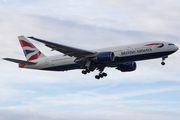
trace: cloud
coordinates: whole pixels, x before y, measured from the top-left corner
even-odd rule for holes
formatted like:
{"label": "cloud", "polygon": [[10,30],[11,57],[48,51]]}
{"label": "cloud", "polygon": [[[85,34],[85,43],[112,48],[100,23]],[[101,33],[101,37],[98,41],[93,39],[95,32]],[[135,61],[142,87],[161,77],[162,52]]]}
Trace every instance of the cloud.
{"label": "cloud", "polygon": [[[98,89],[98,91],[89,90],[91,91],[77,91],[74,93],[60,93],[57,95],[45,95],[36,94],[37,92],[29,92],[31,96],[27,97],[19,98],[21,99],[16,98],[16,101],[20,101],[22,98],[23,100],[24,107],[22,106],[20,107],[24,108],[25,107],[33,109],[33,108],[37,108],[41,109],[43,108],[48,109],[52,109],[56,108],[58,110],[66,109],[71,111],[78,107],[80,111],[82,108],[85,113],[86,110],[87,112],[89,107],[93,107],[95,109],[102,109],[105,107],[120,105],[128,105],[132,104],[132,106],[140,106],[140,107],[146,104],[154,105],[158,106],[166,104],[171,105],[176,104],[180,104],[178,101],[173,101],[167,100],[166,102],[162,99],[157,101],[149,100],[143,99],[145,100],[131,100],[131,98],[135,98],[140,97],[166,93],[171,92],[180,91],[179,86],[175,86],[171,88],[164,88],[142,89],[134,91],[128,90],[130,91],[121,92],[117,93],[115,92],[112,94],[106,93],[101,93]],[[24,93],[19,92],[20,96],[27,94],[27,91],[24,91]],[[55,90],[61,90],[56,88]],[[72,108],[68,106],[73,106]],[[107,91],[106,88],[105,91]],[[37,95],[31,95],[33,94]]]}
{"label": "cloud", "polygon": [[[40,119],[49,120],[59,120],[57,119],[65,120],[69,120],[73,118],[77,120],[81,120],[85,119],[90,120],[97,120],[101,119],[106,120],[112,119],[113,120],[117,120],[120,118],[125,120],[132,119],[138,120],[141,119],[145,119],[149,120],[154,119],[154,120],[163,119],[167,120],[176,119],[176,117],[179,117],[179,113],[174,111],[173,114],[175,116],[169,116],[169,111],[167,110],[156,110],[140,108],[139,109],[135,108],[131,108],[117,107],[117,109],[111,109],[99,110],[93,111],[89,113],[85,113],[71,112],[70,111],[64,112],[53,111],[41,110],[25,109],[13,107],[11,108],[5,108],[7,109],[2,108],[0,109],[1,113],[0,118],[6,120],[11,120],[14,118],[22,119],[27,120],[31,119],[42,120]],[[120,108],[122,112],[119,112],[122,114],[116,114],[116,110]],[[160,113],[162,114],[151,115],[151,113]],[[127,113],[131,111],[131,115]],[[102,112],[106,113],[107,114],[102,114]],[[146,113],[144,114],[138,114],[140,113]],[[124,114],[121,113],[126,113]],[[10,114],[12,115],[9,115]]]}
{"label": "cloud", "polygon": [[[112,28],[120,30],[130,30],[141,31],[164,34],[169,34],[175,36],[179,36],[178,32],[179,28],[178,20],[180,16],[179,15],[179,9],[178,5],[179,1],[174,0],[174,2],[170,2],[167,0],[164,1],[146,0],[146,2],[140,1],[134,1],[116,0],[108,1],[106,0],[102,2],[101,0],[91,0],[93,1],[85,0],[87,1],[78,0],[74,2],[73,0],[65,1],[47,1],[49,0],[43,1],[41,0],[37,2],[31,2],[31,4],[26,4],[26,2],[18,2],[20,1],[13,2],[14,4],[8,6],[11,11],[13,8],[17,8],[13,11],[17,11],[22,13],[26,13],[53,17],[58,18],[62,20],[70,20],[75,21],[79,23],[94,25],[107,28]],[[22,7],[16,7],[20,5]]]}
{"label": "cloud", "polygon": [[6,3],[7,3],[7,0],[2,0]]}

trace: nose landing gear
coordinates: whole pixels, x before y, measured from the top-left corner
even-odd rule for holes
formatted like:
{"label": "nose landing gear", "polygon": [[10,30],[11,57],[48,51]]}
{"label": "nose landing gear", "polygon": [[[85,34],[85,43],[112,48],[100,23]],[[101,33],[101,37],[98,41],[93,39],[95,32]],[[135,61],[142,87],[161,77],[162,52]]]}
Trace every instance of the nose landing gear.
{"label": "nose landing gear", "polygon": [[168,59],[168,56],[163,56],[162,59],[161,65],[163,65],[164,67],[165,63],[166,62],[164,62],[167,57]]}

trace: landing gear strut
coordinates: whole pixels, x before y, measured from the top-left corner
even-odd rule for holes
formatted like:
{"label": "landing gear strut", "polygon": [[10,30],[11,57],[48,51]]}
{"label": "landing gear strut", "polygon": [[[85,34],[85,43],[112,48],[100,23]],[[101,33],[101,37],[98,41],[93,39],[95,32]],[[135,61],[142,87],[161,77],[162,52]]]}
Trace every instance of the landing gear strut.
{"label": "landing gear strut", "polygon": [[168,59],[168,56],[163,56],[162,59],[161,65],[163,65],[164,67],[165,63],[166,62],[164,62],[167,57]]}
{"label": "landing gear strut", "polygon": [[105,67],[100,67],[102,68],[96,68],[101,72],[99,74],[94,77],[97,79],[99,79],[107,76],[107,73],[103,72]]}

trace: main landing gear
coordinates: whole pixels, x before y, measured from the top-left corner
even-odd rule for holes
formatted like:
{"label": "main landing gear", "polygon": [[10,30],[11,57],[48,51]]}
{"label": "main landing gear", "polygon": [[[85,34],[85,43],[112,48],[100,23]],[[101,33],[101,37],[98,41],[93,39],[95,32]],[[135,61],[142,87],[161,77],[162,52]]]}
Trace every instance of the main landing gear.
{"label": "main landing gear", "polygon": [[166,62],[164,62],[167,57],[168,59],[168,56],[163,56],[162,59],[161,65],[163,65],[164,67],[165,63]]}
{"label": "main landing gear", "polygon": [[90,71],[94,71],[94,69],[90,69],[89,67],[91,63],[91,61],[89,60],[87,60],[85,65],[86,69],[84,70],[82,70],[82,74],[86,74],[92,72]]}
{"label": "main landing gear", "polygon": [[82,70],[82,74],[84,74],[87,75],[85,74],[92,72],[90,70],[86,69],[87,70]]}
{"label": "main landing gear", "polygon": [[95,78],[98,79],[102,78],[107,76],[107,73],[106,73],[102,72],[104,73],[99,73],[99,75],[96,75]]}
{"label": "main landing gear", "polygon": [[96,68],[98,69],[100,73],[94,77],[97,79],[99,79],[107,76],[107,73],[103,72],[105,67],[99,67],[101,68]]}
{"label": "main landing gear", "polygon": [[[102,68],[96,68],[101,72],[99,74],[94,77],[97,79],[99,79],[107,76],[107,73],[103,72],[104,71],[104,67]],[[86,75],[86,74],[91,72],[95,70],[94,69],[90,70],[92,69],[84,69],[86,70],[82,70],[82,74]]]}

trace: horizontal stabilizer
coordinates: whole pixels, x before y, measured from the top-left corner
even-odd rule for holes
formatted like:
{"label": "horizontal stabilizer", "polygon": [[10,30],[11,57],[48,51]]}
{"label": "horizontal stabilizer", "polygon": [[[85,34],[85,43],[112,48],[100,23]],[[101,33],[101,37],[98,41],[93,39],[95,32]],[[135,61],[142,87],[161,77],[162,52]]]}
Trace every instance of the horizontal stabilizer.
{"label": "horizontal stabilizer", "polygon": [[22,64],[27,65],[33,65],[37,63],[33,62],[32,62],[21,60],[9,58],[3,58],[3,60],[5,60],[13,62]]}

